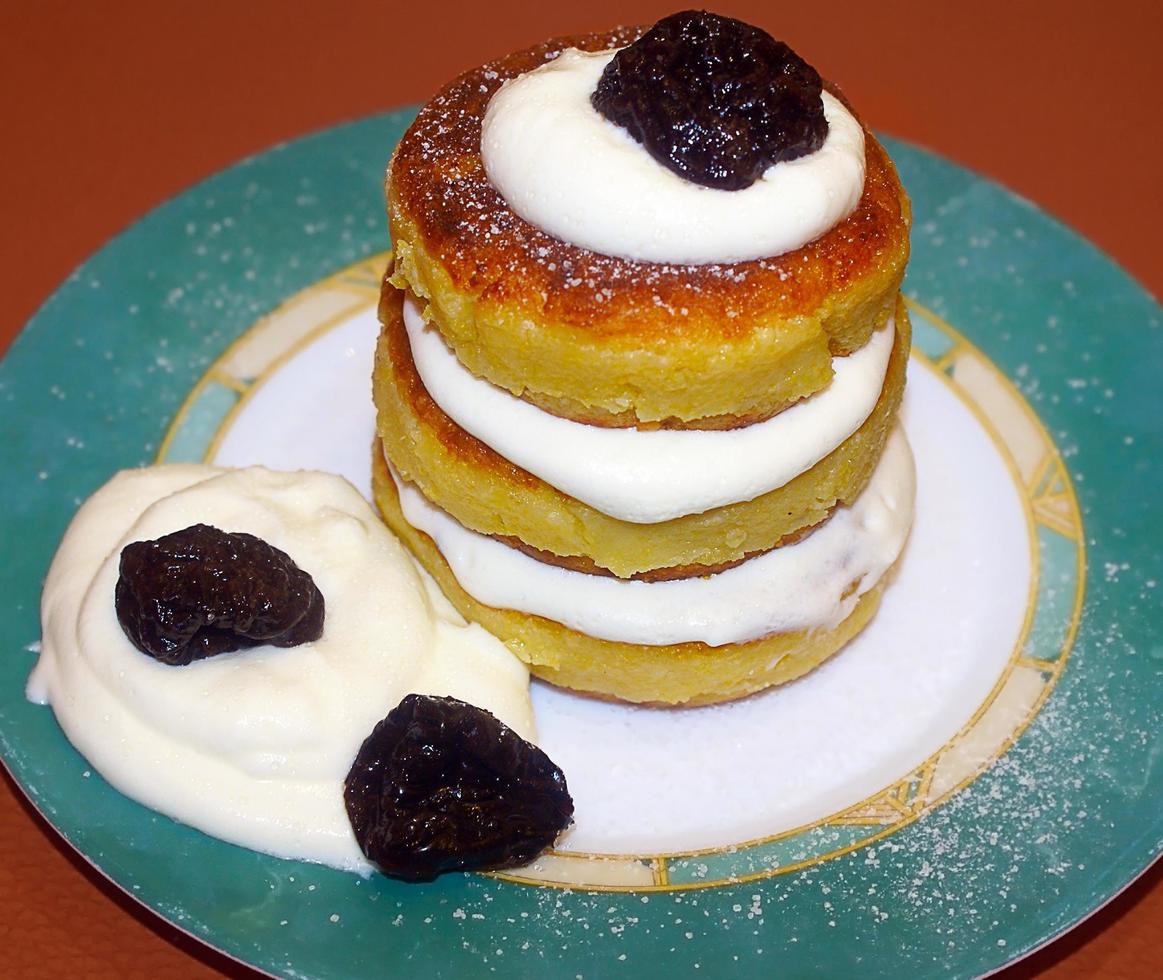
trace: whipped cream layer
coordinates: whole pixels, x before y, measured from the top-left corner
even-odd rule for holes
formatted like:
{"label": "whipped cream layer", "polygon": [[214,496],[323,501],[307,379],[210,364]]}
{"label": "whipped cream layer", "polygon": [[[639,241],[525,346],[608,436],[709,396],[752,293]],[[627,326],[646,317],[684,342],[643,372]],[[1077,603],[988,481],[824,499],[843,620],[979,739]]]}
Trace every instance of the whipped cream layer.
{"label": "whipped cream layer", "polygon": [[392,472],[406,521],[433,539],[462,588],[480,603],[541,616],[596,638],[657,646],[698,640],[711,646],[745,642],[778,633],[836,626],[849,614],[861,595],[872,588],[900,554],[912,523],[915,482],[913,459],[904,434],[895,428],[866,489],[850,507],[838,509],[825,524],[796,543],[771,550],[712,576],[649,583],[584,573],[545,564],[490,537],[466,529]]}
{"label": "whipped cream layer", "polygon": [[657,523],[756,497],[784,485],[837,448],[865,422],[880,396],[893,346],[894,324],[892,319],[859,351],[832,360],[834,376],[828,388],[762,422],[730,430],[642,430],[593,426],[557,417],[471,374],[449,350],[435,329],[427,329],[416,301],[409,295],[404,303],[404,321],[417,371],[430,396],[453,421],[504,457],[564,493],[618,519],[641,524]]}
{"label": "whipped cream layer", "polygon": [[626,130],[601,116],[589,100],[614,51],[591,53],[568,49],[551,62],[505,83],[491,99],[483,121],[481,151],[488,178],[518,215],[552,236],[593,251],[639,261],[685,264],[732,263],[789,253],[822,235],[852,212],[862,196],[865,173],[864,134],[859,123],[836,98],[825,92],[821,96],[829,130],[824,144],[812,154],[772,165],[751,187],[735,191],[708,188],[682,178],[655,160]]}
{"label": "whipped cream layer", "polygon": [[[263,852],[364,872],[372,869],[360,851],[346,815],[342,784],[358,749],[371,730],[408,692],[451,695],[488,709],[526,738],[534,734],[526,668],[480,626],[465,624],[348,482],[323,473],[277,473],[259,468],[229,471],[198,465],[175,465],[121,472],[84,504],[68,529],[48,574],[42,601],[42,653],[27,686],[31,700],[50,703],[69,740],[112,785],[132,798],[216,837]],[[199,522],[257,535],[285,552],[312,576],[326,599],[326,620],[320,640],[288,649],[259,646],[173,668],[137,651],[122,631],[113,605],[120,550],[131,541],[152,539]]]}

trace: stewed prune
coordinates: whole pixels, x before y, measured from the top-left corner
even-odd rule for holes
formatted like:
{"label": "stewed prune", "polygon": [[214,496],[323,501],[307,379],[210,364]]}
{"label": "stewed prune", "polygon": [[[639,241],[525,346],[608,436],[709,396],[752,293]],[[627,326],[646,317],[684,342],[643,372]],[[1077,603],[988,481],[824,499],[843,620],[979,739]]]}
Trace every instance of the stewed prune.
{"label": "stewed prune", "polygon": [[525,864],[547,847],[572,820],[573,804],[562,772],[543,751],[522,738],[485,710],[453,698],[410,694],[379,723],[363,743],[345,781],[344,796],[349,819],[363,853],[389,875],[412,881],[430,880],[445,871],[494,869]]}
{"label": "stewed prune", "polygon": [[195,660],[262,644],[289,647],[318,639],[322,633],[325,613],[324,598],[311,577],[285,553],[252,534],[225,532],[211,525],[197,524],[153,540],[132,542],[122,550],[115,599],[117,616],[126,635],[139,650],[168,665],[183,666]]}
{"label": "stewed prune", "polygon": [[821,147],[829,130],[821,103],[821,76],[786,44],[775,40],[763,30],[731,18],[692,9],[665,17],[635,42],[618,52],[606,67],[591,98],[594,108],[609,120],[625,128],[658,161],[682,177],[708,187],[736,190],[751,186],[772,163],[795,159]]}

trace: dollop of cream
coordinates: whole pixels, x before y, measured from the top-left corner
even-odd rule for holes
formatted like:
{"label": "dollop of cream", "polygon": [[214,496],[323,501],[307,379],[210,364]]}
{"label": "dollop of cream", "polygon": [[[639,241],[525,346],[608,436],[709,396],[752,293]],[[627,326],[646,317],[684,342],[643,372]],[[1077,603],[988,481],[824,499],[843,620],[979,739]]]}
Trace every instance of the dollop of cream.
{"label": "dollop of cream", "polygon": [[505,83],[491,99],[483,121],[481,151],[488,178],[516,213],[551,236],[593,251],[639,261],[682,264],[732,263],[789,253],[822,235],[854,210],[862,195],[865,175],[864,133],[859,123],[836,98],[824,91],[822,99],[829,130],[825,143],[812,154],[772,165],[750,188],[734,191],[709,188],[684,179],[655,160],[627,131],[604,118],[590,103],[590,97],[614,51],[587,53],[569,48],[552,61]]}
{"label": "dollop of cream", "polygon": [[[276,856],[309,860],[363,873],[370,871],[347,820],[342,784],[361,742],[408,692],[450,695],[486,708],[527,739],[535,733],[525,667],[482,627],[465,624],[351,485],[337,476],[314,472],[278,473],[259,468],[229,471],[201,465],[173,465],[121,472],[83,504],[66,532],[46,580],[42,602],[42,652],[28,683],[28,697],[51,705],[69,740],[110,783],[128,796],[216,837]],[[313,577],[326,599],[326,621],[320,640],[288,649],[260,646],[173,668],[137,651],[122,631],[113,606],[120,552],[131,541],[152,539],[198,522],[257,535],[288,554]]]}
{"label": "dollop of cream", "polygon": [[915,491],[914,463],[906,438],[899,427],[893,431],[868,486],[850,507],[838,509],[824,525],[794,544],[771,550],[712,576],[657,582],[645,582],[584,573],[545,564],[496,540],[463,527],[392,472],[406,521],[433,538],[462,588],[482,604],[541,616],[593,637],[649,645],[700,641],[711,646],[745,642],[773,634],[837,626],[898,558],[911,528]]}
{"label": "dollop of cream", "polygon": [[469,373],[434,330],[426,328],[417,302],[409,295],[404,304],[404,320],[416,369],[429,395],[453,421],[501,455],[557,489],[617,519],[640,524],[656,523],[757,497],[788,482],[834,450],[866,421],[880,396],[893,347],[894,325],[892,318],[861,350],[832,360],[834,378],[824,390],[762,422],[730,430],[643,430],[592,426],[555,416]]}

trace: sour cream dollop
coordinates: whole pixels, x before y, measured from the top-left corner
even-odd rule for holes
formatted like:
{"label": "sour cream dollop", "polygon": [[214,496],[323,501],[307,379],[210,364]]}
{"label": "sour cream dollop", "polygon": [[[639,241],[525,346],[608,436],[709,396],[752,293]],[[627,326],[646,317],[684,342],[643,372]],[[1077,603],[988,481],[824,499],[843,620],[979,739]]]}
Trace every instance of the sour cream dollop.
{"label": "sour cream dollop", "polygon": [[[356,841],[345,812],[342,786],[356,752],[373,727],[410,692],[453,696],[485,708],[528,740],[535,735],[526,668],[480,626],[466,624],[416,566],[355,489],[339,477],[317,472],[279,473],[260,468],[225,470],[203,465],[172,465],[120,472],[81,507],[62,540],[47,577],[42,600],[42,652],[26,688],[30,699],[51,705],[68,739],[115,788],[144,804],[218,838],[277,856],[309,860],[363,873],[371,870]],[[135,649],[116,618],[114,595],[121,549],[132,541],[154,539],[198,522],[256,535],[283,551],[312,576],[326,599],[326,621],[320,639],[287,650],[261,646],[175,667],[165,666]]]}
{"label": "sour cream dollop", "polygon": [[734,191],[710,188],[686,180],[659,163],[624,129],[607,120],[590,104],[590,96],[615,51],[588,53],[570,48],[546,64],[506,82],[490,100],[482,125],[481,155],[489,179],[516,213],[554,238],[594,251],[638,261],[684,264],[734,263],[788,253],[819,237],[853,211],[862,196],[865,174],[864,132],[860,124],[838,99],[824,91],[821,101],[830,132],[820,149],[797,159],[773,164],[751,187]]}

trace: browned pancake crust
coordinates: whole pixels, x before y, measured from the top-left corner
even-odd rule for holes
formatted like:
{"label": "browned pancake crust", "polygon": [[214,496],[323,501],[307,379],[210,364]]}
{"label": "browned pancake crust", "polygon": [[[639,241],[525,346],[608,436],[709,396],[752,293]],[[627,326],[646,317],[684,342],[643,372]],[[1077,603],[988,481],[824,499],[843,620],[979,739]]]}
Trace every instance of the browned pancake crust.
{"label": "browned pancake crust", "polygon": [[507,79],[528,71],[567,46],[596,51],[629,43],[642,29],[630,28],[607,33],[556,39],[469,71],[443,89],[420,113],[393,156],[387,184],[390,223],[397,252],[396,281],[430,300],[437,327],[468,369],[560,415],[613,425],[725,415],[761,418],[829,383],[831,356],[857,350],[891,311],[908,255],[909,206],[890,159],[866,130],[867,175],[863,195],[854,213],[813,243],[781,256],[742,263],[689,266],[636,262],[593,252],[552,238],[515,214],[488,180],[480,155],[481,122],[491,95]]}
{"label": "browned pancake crust", "polygon": [[727,430],[744,427],[770,418],[789,407],[800,399],[791,399],[786,402],[765,404],[762,409],[755,409],[743,414],[725,414],[705,416],[697,419],[683,419],[673,416],[653,421],[642,421],[633,409],[615,413],[593,406],[583,406],[569,399],[556,398],[540,393],[532,395],[527,391],[520,394],[523,399],[551,414],[584,424],[606,428],[622,428],[635,427],[641,430]]}
{"label": "browned pancake crust", "polygon": [[[631,580],[650,582],[672,581],[690,578],[704,577],[725,571],[776,548],[795,544],[815,531],[831,518],[833,510],[820,522],[782,536],[770,548],[747,552],[741,558],[712,565],[690,564],[646,570],[627,576]],[[602,566],[585,556],[563,556],[525,544],[519,537],[508,535],[490,535],[494,539],[543,563],[587,574],[617,577],[613,571]],[[377,441],[375,449],[382,455],[382,444]]]}

